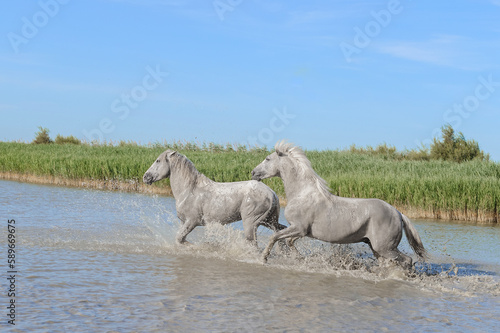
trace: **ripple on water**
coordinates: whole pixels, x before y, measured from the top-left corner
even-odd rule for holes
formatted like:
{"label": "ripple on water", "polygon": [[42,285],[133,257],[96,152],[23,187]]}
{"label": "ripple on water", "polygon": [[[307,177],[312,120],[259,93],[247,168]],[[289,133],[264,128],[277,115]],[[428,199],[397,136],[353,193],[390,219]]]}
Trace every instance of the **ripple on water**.
{"label": "ripple on water", "polygon": [[[243,237],[241,223],[228,226],[212,225],[197,228],[188,238],[192,246],[176,246],[174,239],[179,226],[171,198],[45,187],[17,184],[10,187],[0,182],[1,195],[0,215],[13,214],[2,210],[19,202],[10,198],[22,197],[26,210],[18,207],[20,262],[22,273],[19,286],[23,297],[19,299],[24,331],[216,331],[312,330],[355,331],[410,331],[419,329],[431,331],[493,331],[498,324],[499,268],[498,258],[493,255],[480,255],[487,249],[495,253],[497,229],[473,227],[467,230],[467,243],[460,244],[464,226],[449,225],[449,230],[442,224],[437,227],[432,223],[415,223],[427,247],[434,256],[426,263],[417,263],[415,272],[407,274],[398,268],[378,264],[365,244],[337,245],[303,239],[296,242],[303,259],[274,250],[266,266],[260,262],[260,252],[266,244],[270,233],[265,228],[259,228],[259,250],[248,244]],[[471,238],[484,239],[485,244],[474,246]],[[463,259],[462,250],[465,245],[471,259]],[[403,243],[399,246],[410,255],[409,247]]]}

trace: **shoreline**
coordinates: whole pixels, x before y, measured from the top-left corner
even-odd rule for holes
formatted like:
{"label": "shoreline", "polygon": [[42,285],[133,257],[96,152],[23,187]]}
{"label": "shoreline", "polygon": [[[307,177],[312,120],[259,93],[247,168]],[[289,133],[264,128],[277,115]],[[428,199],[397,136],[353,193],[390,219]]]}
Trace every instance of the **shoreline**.
{"label": "shoreline", "polygon": [[156,186],[152,186],[136,181],[107,180],[85,179],[72,179],[54,176],[41,176],[29,174],[24,174],[9,172],[0,172],[0,180],[16,181],[20,182],[43,185],[51,185],[65,187],[103,190],[123,192],[128,192],[146,194],[154,194],[168,196],[173,196],[170,187],[161,188]]}
{"label": "shoreline", "polygon": [[[12,172],[0,172],[0,180],[4,180],[15,181],[34,184],[90,189],[137,193],[144,194],[152,194],[173,197],[172,191],[169,186],[161,187],[147,185],[141,182],[134,180],[127,181],[119,180],[79,179],[72,179],[54,176],[41,176],[29,174],[23,174]],[[406,205],[390,204],[411,219],[426,219],[454,221],[470,224],[493,225],[497,225],[499,218],[498,213],[494,212],[472,212],[465,210],[452,211],[436,210],[427,210]],[[286,207],[286,198],[279,197],[281,207]]]}

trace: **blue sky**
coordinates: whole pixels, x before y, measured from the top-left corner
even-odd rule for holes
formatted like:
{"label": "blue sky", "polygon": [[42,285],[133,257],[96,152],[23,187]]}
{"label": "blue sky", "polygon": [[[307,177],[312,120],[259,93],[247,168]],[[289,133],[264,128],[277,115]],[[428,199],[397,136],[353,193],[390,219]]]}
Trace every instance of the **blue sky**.
{"label": "blue sky", "polygon": [[429,142],[444,124],[449,123],[479,144],[496,161],[500,160],[500,15],[500,0],[415,1],[403,0],[378,1],[170,0],[42,0],[38,1],[9,1],[4,4],[0,17],[0,140],[32,140],[39,125],[49,128],[52,135],[73,135],[81,139],[130,140],[146,143],[165,140],[272,145],[278,140],[285,138],[308,149],[334,149],[387,143],[401,149],[412,149]]}

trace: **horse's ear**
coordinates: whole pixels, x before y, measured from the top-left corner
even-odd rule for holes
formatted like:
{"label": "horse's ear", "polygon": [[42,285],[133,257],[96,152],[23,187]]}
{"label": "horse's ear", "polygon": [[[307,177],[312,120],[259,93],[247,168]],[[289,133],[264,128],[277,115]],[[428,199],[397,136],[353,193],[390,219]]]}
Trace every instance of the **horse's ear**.
{"label": "horse's ear", "polygon": [[280,157],[282,157],[286,155],[284,153],[280,151],[276,151],[277,155]]}
{"label": "horse's ear", "polygon": [[177,153],[177,151],[172,151],[167,153],[167,158],[169,158]]}

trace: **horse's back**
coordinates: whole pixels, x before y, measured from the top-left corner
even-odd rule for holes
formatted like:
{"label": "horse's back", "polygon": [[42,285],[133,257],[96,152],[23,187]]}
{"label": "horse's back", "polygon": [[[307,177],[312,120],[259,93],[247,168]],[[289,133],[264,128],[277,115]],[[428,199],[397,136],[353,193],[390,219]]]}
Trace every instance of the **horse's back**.
{"label": "horse's back", "polygon": [[258,181],[250,180],[252,181],[228,182],[214,182],[208,187],[202,190],[205,192],[203,206],[203,214],[205,219],[218,221],[224,223],[228,223],[243,219],[251,215],[259,216],[274,208],[272,207],[276,205],[279,213],[279,202],[275,193],[266,185]]}
{"label": "horse's back", "polygon": [[250,181],[228,182],[214,182],[211,187],[210,191],[212,191],[215,195],[219,196],[223,196],[230,195],[239,197],[243,200],[249,197],[259,197],[265,198],[270,196],[275,195],[274,191],[267,186],[263,183],[255,180],[248,180]]}

